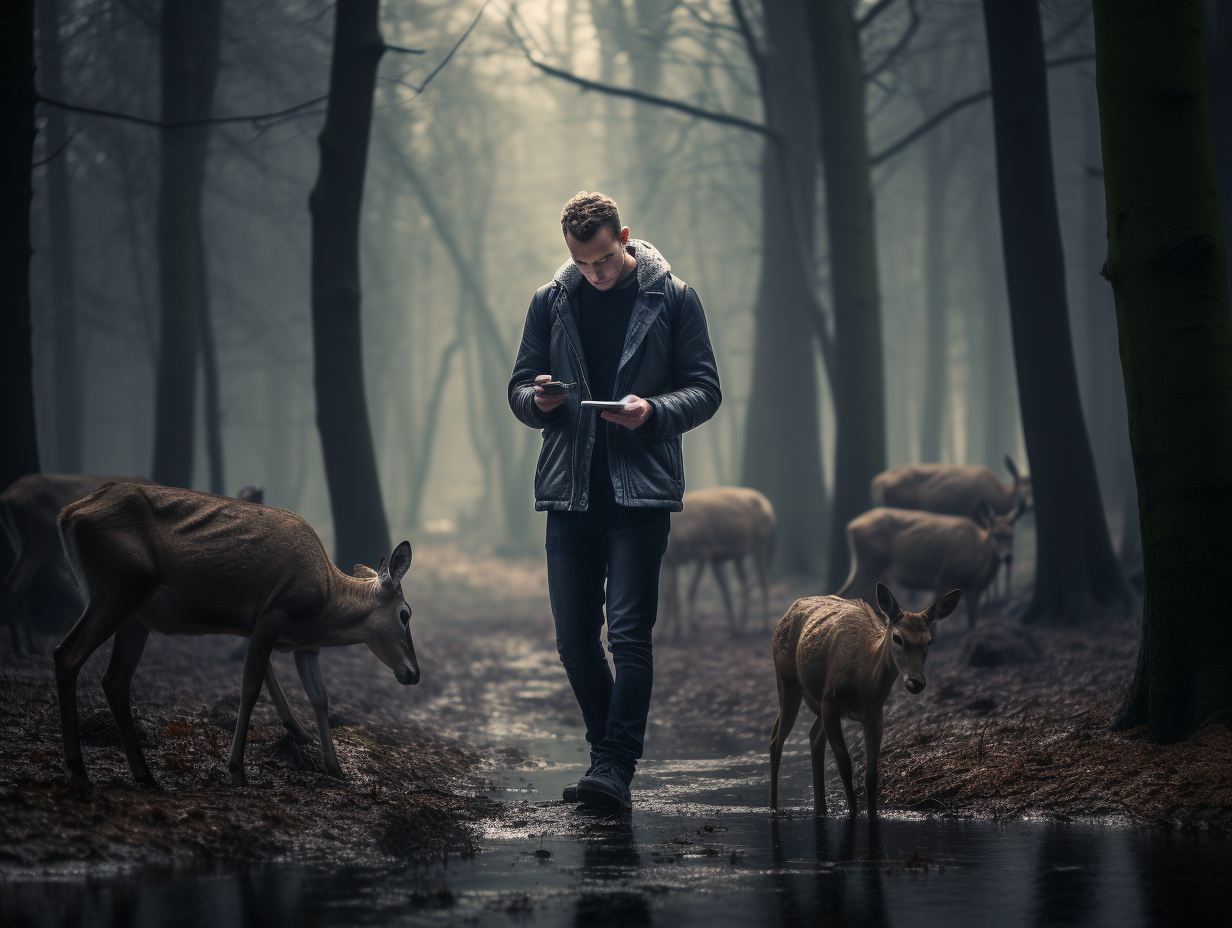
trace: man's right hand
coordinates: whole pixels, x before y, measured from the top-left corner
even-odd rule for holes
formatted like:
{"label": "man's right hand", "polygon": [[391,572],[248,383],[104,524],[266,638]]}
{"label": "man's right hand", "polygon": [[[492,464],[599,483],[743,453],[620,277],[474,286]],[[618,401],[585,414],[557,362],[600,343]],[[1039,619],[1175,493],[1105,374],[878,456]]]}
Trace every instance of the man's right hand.
{"label": "man's right hand", "polygon": [[549,374],[540,374],[535,377],[535,392],[534,403],[541,412],[548,412],[559,406],[568,398],[567,394],[553,395],[544,395],[542,388],[538,384],[549,382],[553,377]]}

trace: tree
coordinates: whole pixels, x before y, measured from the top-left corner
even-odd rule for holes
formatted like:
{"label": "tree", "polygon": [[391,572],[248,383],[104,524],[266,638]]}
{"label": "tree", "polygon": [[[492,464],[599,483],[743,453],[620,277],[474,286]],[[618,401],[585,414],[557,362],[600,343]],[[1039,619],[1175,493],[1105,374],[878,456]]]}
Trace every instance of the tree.
{"label": "tree", "polygon": [[31,252],[30,231],[31,175],[35,134],[34,0],[5,3],[0,13],[5,25],[0,30],[0,286],[4,291],[0,304],[0,430],[0,488],[8,486],[14,479],[40,470],[35,420],[31,336],[29,272]]}
{"label": "tree", "polygon": [[848,0],[815,0],[806,4],[820,120],[834,319],[833,389],[836,427],[834,494],[829,549],[828,587],[838,588],[850,568],[846,524],[871,505],[869,483],[886,466],[885,405],[880,302],[872,191],[864,100],[864,72],[856,27]]}
{"label": "tree", "polygon": [[153,480],[168,486],[190,487],[192,483],[201,275],[201,207],[209,133],[207,121],[212,113],[221,35],[221,0],[164,0],[161,13],[161,147],[158,221],[159,274],[161,307],[155,402]]}
{"label": "tree", "polygon": [[[47,195],[52,273],[52,293],[54,309],[53,355],[55,426],[55,467],[59,472],[76,473],[82,469],[81,391],[77,347],[78,331],[74,301],[74,241],[66,147],[69,141],[66,112],[58,107],[47,107],[46,112]],[[40,0],[38,8],[40,57],[39,84],[50,98],[64,100],[61,71],[59,0]]]}
{"label": "tree", "polygon": [[1162,5],[1144,0],[1095,0],[1095,33],[1099,64],[1097,79],[1109,236],[1106,268],[1114,293],[1142,533],[1145,587],[1141,646],[1131,690],[1113,728],[1124,729],[1145,725],[1152,742],[1182,740],[1210,722],[1232,723],[1232,682],[1224,636],[1230,616],[1227,595],[1218,581],[1232,561],[1232,486],[1227,475],[1232,446],[1232,325],[1229,318],[1225,257],[1203,70],[1202,4],[1193,0]]}
{"label": "tree", "polygon": [[314,379],[318,422],[335,531],[335,561],[346,570],[355,563],[372,563],[391,548],[372,436],[363,376],[359,234],[376,71],[385,47],[379,28],[379,0],[338,0],[326,117],[319,137],[320,163],[318,178],[308,200],[312,218],[311,261]]}
{"label": "tree", "polygon": [[774,506],[778,517],[774,558],[777,573],[819,575],[825,552],[826,501],[821,456],[816,354],[807,308],[815,299],[811,270],[814,182],[817,145],[813,103],[807,92],[809,59],[800,0],[764,0],[767,42],[778,54],[763,55],[748,35],[749,49],[759,69],[766,121],[780,132],[779,140],[765,143],[762,158],[762,268],[754,312],[753,367],[745,434],[742,483],[763,492]]}
{"label": "tree", "polygon": [[1093,610],[1125,609],[1132,598],[1112,549],[1079,394],[1068,315],[1063,257],[1053,172],[1041,22],[1036,0],[983,0],[992,89],[999,204],[1019,397],[1036,504],[1037,567],[1034,594],[1022,620],[1074,625]]}

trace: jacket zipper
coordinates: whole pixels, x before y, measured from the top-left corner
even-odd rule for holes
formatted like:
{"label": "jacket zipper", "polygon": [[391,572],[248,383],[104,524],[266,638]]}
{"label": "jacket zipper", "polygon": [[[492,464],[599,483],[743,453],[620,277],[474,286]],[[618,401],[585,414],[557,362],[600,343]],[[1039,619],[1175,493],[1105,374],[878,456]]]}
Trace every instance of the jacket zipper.
{"label": "jacket zipper", "polygon": [[[558,307],[556,313],[566,338],[575,357],[578,376],[584,386],[588,398],[592,395],[584,371],[579,352],[570,335],[568,329],[560,318],[560,311]],[[579,410],[576,426],[571,465],[572,474],[576,476],[577,472],[577,455],[582,417]],[[572,504],[575,493],[571,489],[570,509],[573,509]],[[567,299],[567,293],[562,289],[562,297]]]}

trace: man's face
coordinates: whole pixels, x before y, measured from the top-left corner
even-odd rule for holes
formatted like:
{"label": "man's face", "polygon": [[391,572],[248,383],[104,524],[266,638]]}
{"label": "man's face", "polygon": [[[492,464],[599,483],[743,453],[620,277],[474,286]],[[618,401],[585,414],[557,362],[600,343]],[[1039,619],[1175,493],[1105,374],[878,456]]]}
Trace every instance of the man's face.
{"label": "man's face", "polygon": [[619,238],[613,235],[610,228],[604,226],[588,241],[580,242],[569,233],[565,232],[565,239],[573,261],[592,286],[600,290],[610,290],[622,275],[626,264],[624,246],[628,239],[629,227],[622,228]]}

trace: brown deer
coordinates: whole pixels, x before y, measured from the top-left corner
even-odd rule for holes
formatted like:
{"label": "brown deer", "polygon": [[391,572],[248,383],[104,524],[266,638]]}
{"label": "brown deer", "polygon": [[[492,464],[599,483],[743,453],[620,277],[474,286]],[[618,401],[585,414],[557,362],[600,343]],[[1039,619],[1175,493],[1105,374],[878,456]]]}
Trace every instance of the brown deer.
{"label": "brown deer", "polygon": [[961,590],[949,591],[921,613],[905,613],[884,583],[876,583],[876,601],[880,616],[868,603],[831,596],[798,599],[776,625],[772,646],[780,711],[772,725],[770,747],[770,809],[778,809],[778,775],[783,748],[803,700],[817,716],[809,730],[815,815],[825,815],[824,768],[825,743],[828,739],[844,786],[850,816],[858,812],[852,777],[852,766],[841,728],[843,717],[862,723],[867,759],[865,781],[868,818],[876,817],[878,777],[877,766],[884,728],[884,704],[897,678],[901,678],[908,692],[918,695],[926,685],[924,670],[933,622],[950,615],[960,600]]}
{"label": "brown deer", "polygon": [[55,651],[55,667],[67,767],[76,778],[87,779],[78,736],[76,681],[82,665],[104,640],[115,639],[102,684],[136,782],[156,787],[138,744],[129,697],[131,680],[151,629],[165,633],[236,634],[249,638],[242,679],[241,700],[228,765],[233,785],[246,785],[242,756],[251,713],[264,678],[268,683],[271,650],[293,651],[300,677],[316,716],[326,770],[343,779],[328,727],[328,702],[318,663],[319,647],[365,643],[404,685],[418,683],[420,675],[409,627],[411,612],[399,585],[411,562],[411,547],[404,541],[374,570],[358,564],[352,577],[333,566],[313,529],[300,516],[285,510],[189,490],[130,484],[108,484],[87,498],[64,508],[59,518],[60,537],[88,602],[81,617]]}
{"label": "brown deer", "polygon": [[111,477],[77,474],[29,474],[13,482],[0,495],[0,523],[14,551],[15,559],[4,580],[0,609],[9,628],[14,652],[19,656],[26,651],[39,652],[41,648],[38,637],[30,621],[27,588],[37,572],[49,558],[58,563],[65,587],[73,585],[61,555],[61,547],[55,519],[63,507],[87,496],[109,482],[150,483],[143,477]]}
{"label": "brown deer", "polygon": [[[685,493],[683,511],[672,514],[668,544],[662,563],[666,604],[664,628],[673,626],[677,638],[682,628],[693,624],[699,583],[707,567],[711,569],[721,592],[732,635],[742,634],[746,628],[750,604],[750,586],[744,570],[744,557],[753,554],[762,592],[763,608],[763,632],[768,631],[770,574],[769,569],[769,547],[776,521],[774,509],[768,499],[758,491],[742,487],[723,486]],[[737,623],[723,566],[727,561],[732,563],[742,587],[742,612]],[[682,620],[678,592],[679,568],[694,563],[696,568],[689,587],[687,613]]]}
{"label": "brown deer", "polygon": [[939,597],[942,591],[956,586],[966,594],[969,628],[977,623],[979,597],[994,578],[1001,564],[1011,557],[1015,512],[996,516],[986,502],[979,501],[973,518],[885,507],[869,510],[848,523],[847,533],[852,565],[850,575],[836,595],[873,601],[875,584],[881,577],[903,588],[929,590]]}
{"label": "brown deer", "polygon": [[1014,481],[1012,486],[1005,485],[992,470],[984,466],[928,463],[899,465],[876,475],[871,481],[870,489],[874,506],[922,510],[945,514],[973,517],[980,501],[986,502],[994,513],[1004,515],[1015,512],[1019,517],[1034,507],[1031,477],[1020,475],[1012,459],[1007,455],[1004,462]]}

